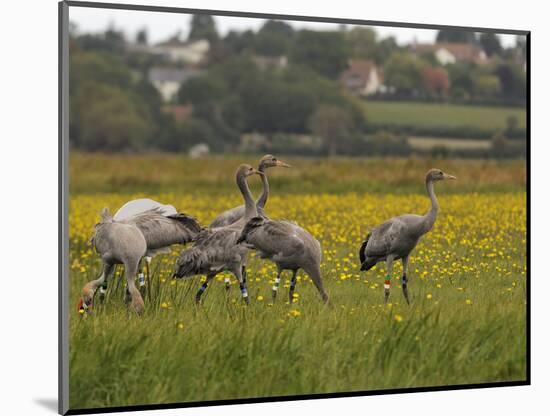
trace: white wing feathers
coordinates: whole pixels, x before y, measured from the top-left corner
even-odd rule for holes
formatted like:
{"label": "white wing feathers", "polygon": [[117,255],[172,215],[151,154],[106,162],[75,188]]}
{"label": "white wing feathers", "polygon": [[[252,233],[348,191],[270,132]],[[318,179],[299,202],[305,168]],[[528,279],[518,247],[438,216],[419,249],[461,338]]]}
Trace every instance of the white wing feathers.
{"label": "white wing feathers", "polygon": [[123,205],[115,214],[112,218],[116,221],[120,221],[125,220],[134,216],[153,209],[159,209],[159,211],[163,216],[175,215],[178,213],[174,206],[170,205],[165,205],[151,199],[144,198],[140,199],[132,200]]}

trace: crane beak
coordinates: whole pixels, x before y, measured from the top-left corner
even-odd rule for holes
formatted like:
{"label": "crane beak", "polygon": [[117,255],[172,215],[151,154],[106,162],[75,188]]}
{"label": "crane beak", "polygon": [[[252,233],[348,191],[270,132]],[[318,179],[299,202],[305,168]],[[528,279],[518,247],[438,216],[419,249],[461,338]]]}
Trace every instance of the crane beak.
{"label": "crane beak", "polygon": [[261,176],[265,176],[266,175],[262,172],[258,170],[254,169],[252,170],[252,174],[257,174]]}
{"label": "crane beak", "polygon": [[455,176],[447,174],[444,174],[444,179],[448,179],[455,180],[457,179]]}
{"label": "crane beak", "polygon": [[83,314],[87,312],[89,307],[86,303],[82,297],[81,297],[78,304],[77,309],[80,314]]}
{"label": "crane beak", "polygon": [[276,166],[281,167],[291,168],[292,166],[286,163],[279,160],[277,160],[276,165]]}

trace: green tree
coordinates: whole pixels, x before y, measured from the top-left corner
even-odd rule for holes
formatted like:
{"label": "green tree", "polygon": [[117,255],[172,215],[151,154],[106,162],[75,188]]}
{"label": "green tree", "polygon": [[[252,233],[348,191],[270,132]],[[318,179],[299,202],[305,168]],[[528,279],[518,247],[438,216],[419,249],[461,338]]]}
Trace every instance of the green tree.
{"label": "green tree", "polygon": [[482,33],[479,38],[480,44],[487,56],[492,57],[490,56],[497,55],[501,55],[502,51],[502,46],[498,37],[495,33],[489,32],[487,33]]}
{"label": "green tree", "polygon": [[485,97],[492,97],[498,95],[500,92],[500,81],[498,77],[493,75],[485,74],[479,76],[475,78],[474,86],[476,94]]}
{"label": "green tree", "polygon": [[292,39],[294,34],[293,28],[291,26],[284,22],[272,20],[268,20],[258,32],[254,40],[254,49],[259,55],[274,56],[286,55],[289,53]]}
{"label": "green tree", "polygon": [[148,42],[148,34],[146,28],[139,30],[136,35],[136,42],[139,44],[146,45]]}
{"label": "green tree", "polygon": [[372,59],[376,52],[377,46],[376,32],[372,29],[367,27],[355,27],[346,33],[346,39],[350,47],[350,53],[353,58],[368,59]]}
{"label": "green tree", "polygon": [[401,52],[393,54],[385,65],[384,70],[385,83],[390,86],[395,87],[398,93],[410,94],[417,90],[422,85],[423,73],[423,69],[426,67],[427,63],[409,52]]}
{"label": "green tree", "polygon": [[336,78],[347,66],[350,54],[348,46],[345,40],[345,34],[341,32],[328,32],[305,30],[301,30],[297,35],[296,41],[294,42],[291,56],[293,62],[299,64],[310,67],[322,75],[332,79]]}
{"label": "green tree", "polygon": [[350,47],[350,53],[352,58],[371,60],[380,65],[384,64],[391,55],[399,49],[394,37],[388,37],[378,41],[377,38],[376,33],[373,29],[366,27],[354,27],[353,29],[346,33],[346,39]]}
{"label": "green tree", "polygon": [[201,76],[199,77],[193,78],[182,84],[178,93],[178,101],[181,103],[190,103],[194,105],[199,105],[209,101],[219,100],[227,94],[226,88],[222,80],[214,76]]}
{"label": "green tree", "polygon": [[451,95],[456,98],[463,99],[468,99],[475,95],[474,69],[471,65],[460,63],[451,65],[447,65],[446,68],[449,74],[451,89]]}
{"label": "green tree", "polygon": [[70,94],[76,93],[81,84],[88,81],[94,81],[101,84],[106,84],[125,89],[131,88],[131,73],[127,66],[117,57],[107,53],[89,52],[77,52],[70,55],[69,78],[70,76]]}
{"label": "green tree", "polygon": [[474,32],[462,30],[454,29],[443,29],[438,32],[436,38],[436,42],[461,43],[477,44],[477,40],[476,36]]}
{"label": "green tree", "polygon": [[498,66],[495,71],[495,75],[499,78],[501,87],[502,95],[506,97],[517,99],[524,99],[526,96],[526,75],[523,69],[520,65],[515,65],[510,63],[506,63]]}
{"label": "green tree", "polygon": [[309,120],[309,126],[312,133],[322,139],[328,152],[329,156],[333,156],[337,154],[339,149],[339,143],[348,140],[352,134],[353,126],[353,121],[349,114],[341,108],[329,105],[322,105],[318,107]]}
{"label": "green tree", "polygon": [[86,82],[75,96],[73,104],[77,110],[74,115],[77,119],[80,127],[78,142],[82,148],[92,151],[119,151],[138,150],[147,146],[147,142],[151,135],[151,119],[145,106],[131,93],[114,86],[90,82]]}
{"label": "green tree", "polygon": [[216,42],[219,38],[213,16],[206,14],[194,14],[191,19],[191,28],[188,37],[189,40],[193,40],[206,39],[212,43]]}

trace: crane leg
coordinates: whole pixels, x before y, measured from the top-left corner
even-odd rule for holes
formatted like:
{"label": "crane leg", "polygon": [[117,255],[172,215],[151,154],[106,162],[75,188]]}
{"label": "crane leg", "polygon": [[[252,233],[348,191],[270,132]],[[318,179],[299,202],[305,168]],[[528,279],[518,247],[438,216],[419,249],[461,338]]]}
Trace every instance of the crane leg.
{"label": "crane leg", "polygon": [[102,303],[104,302],[106,296],[106,292],[108,285],[108,279],[110,274],[113,269],[113,265],[109,264],[104,264],[103,272],[101,276],[100,275],[100,279],[103,278],[103,282],[99,287],[99,302]]}
{"label": "crane leg", "polygon": [[135,284],[135,278],[138,270],[139,264],[139,258],[135,261],[129,261],[124,264],[125,268],[125,272],[127,283],[126,292],[127,298],[130,302],[132,307],[137,314],[142,314],[144,310],[144,303],[143,299],[139,290]]}
{"label": "crane leg", "polygon": [[244,277],[243,276],[243,267],[237,267],[234,273],[237,278],[238,279],[242,297],[243,301],[247,304],[249,304],[249,300],[246,282],[246,271]]}
{"label": "crane leg", "polygon": [[402,285],[403,294],[408,305],[410,305],[408,290],[407,284],[408,284],[407,274],[408,272],[408,267],[409,257],[407,256],[402,259],[403,266]]}
{"label": "crane leg", "polygon": [[208,276],[207,274],[206,280],[201,286],[196,294],[195,301],[197,304],[200,303],[202,295],[208,286],[208,285],[211,281],[214,278],[215,274],[209,274]]}
{"label": "crane leg", "polygon": [[102,273],[98,279],[93,280],[89,282],[83,287],[80,300],[78,306],[79,313],[83,314],[90,311],[90,309],[93,305],[94,296],[98,286],[100,290],[100,300],[104,300],[101,296],[101,289],[105,290],[107,279],[113,269],[113,265],[105,262],[103,264],[103,269]]}
{"label": "crane leg", "polygon": [[387,303],[390,293],[391,279],[393,267],[394,256],[388,256],[386,260],[387,272],[387,274],[384,283],[384,299],[385,303]]}
{"label": "crane leg", "polygon": [[244,285],[246,286],[247,284],[247,274],[246,267],[244,264],[241,269],[241,273]]}
{"label": "crane leg", "polygon": [[279,289],[281,273],[282,273],[282,270],[278,270],[278,273],[276,278],[272,287],[272,299],[275,300],[277,296],[278,289]]}
{"label": "crane leg", "polygon": [[145,257],[146,263],[145,265],[146,269],[146,277],[147,291],[148,297],[150,300],[151,295],[150,290],[151,292],[151,278],[150,274],[152,257],[148,256]]}
{"label": "crane leg", "polygon": [[293,270],[293,274],[289,285],[289,302],[292,303],[293,303],[295,287],[296,287],[296,279],[298,270]]}
{"label": "crane leg", "polygon": [[146,288],[145,287],[145,278],[142,267],[142,263],[141,260],[138,266],[138,275],[137,273],[138,281],[138,285],[139,291],[142,297],[144,297]]}

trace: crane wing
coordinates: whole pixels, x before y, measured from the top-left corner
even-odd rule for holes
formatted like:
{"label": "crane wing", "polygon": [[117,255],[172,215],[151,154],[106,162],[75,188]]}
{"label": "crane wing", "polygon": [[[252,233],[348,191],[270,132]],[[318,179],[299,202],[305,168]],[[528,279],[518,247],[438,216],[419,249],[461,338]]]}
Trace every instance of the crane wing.
{"label": "crane wing", "polygon": [[367,243],[365,253],[367,257],[385,257],[393,251],[398,240],[403,230],[403,225],[401,222],[394,218],[383,223],[372,230],[371,235]]}
{"label": "crane wing", "polygon": [[200,225],[196,219],[185,214],[179,213],[166,216],[161,208],[155,208],[135,215],[121,222],[134,225],[139,228],[146,240],[148,249],[153,250],[163,248],[175,244],[184,244],[189,242],[195,238],[201,229]]}
{"label": "crane wing", "polygon": [[232,264],[240,262],[246,254],[247,248],[235,244],[240,232],[239,228],[223,227],[221,228],[211,228],[203,229],[196,237],[192,247],[182,251],[176,263],[176,276],[181,277],[205,273],[220,271]]}
{"label": "crane wing", "polygon": [[212,222],[209,226],[209,228],[214,228],[221,227],[233,224],[244,216],[245,210],[244,204],[243,205],[227,210],[217,216]]}
{"label": "crane wing", "polygon": [[260,217],[255,217],[249,221],[243,230],[239,241],[245,241],[261,252],[263,256],[267,257],[278,256],[285,257],[298,254],[303,250],[306,243],[303,238],[302,229],[292,222],[281,220],[271,220]]}
{"label": "crane wing", "polygon": [[117,221],[120,221],[128,219],[138,214],[140,214],[150,210],[159,209],[162,215],[168,216],[171,215],[175,215],[179,212],[171,205],[165,205],[151,199],[144,198],[142,199],[138,199],[132,200],[124,204],[115,214],[113,218]]}

